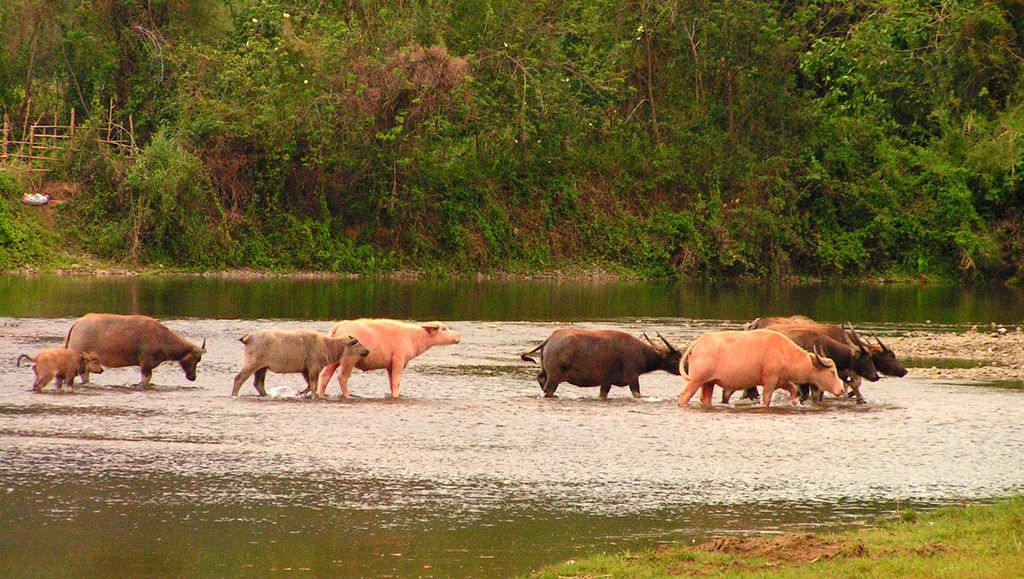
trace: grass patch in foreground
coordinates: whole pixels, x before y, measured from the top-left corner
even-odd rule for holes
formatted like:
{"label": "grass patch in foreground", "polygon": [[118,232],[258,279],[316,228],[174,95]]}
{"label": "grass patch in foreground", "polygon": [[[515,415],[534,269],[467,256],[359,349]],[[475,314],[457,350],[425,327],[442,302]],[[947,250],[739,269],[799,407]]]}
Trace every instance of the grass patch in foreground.
{"label": "grass patch in foreground", "polygon": [[755,538],[720,538],[695,546],[676,546],[635,553],[603,554],[542,569],[534,578],[580,578],[617,577],[646,578],[679,576],[778,577],[874,577],[878,576],[943,577],[1015,577],[1024,572],[1024,496],[985,506],[950,507],[919,516],[910,511],[903,514],[900,521],[890,521],[877,528],[827,535],[797,533]]}

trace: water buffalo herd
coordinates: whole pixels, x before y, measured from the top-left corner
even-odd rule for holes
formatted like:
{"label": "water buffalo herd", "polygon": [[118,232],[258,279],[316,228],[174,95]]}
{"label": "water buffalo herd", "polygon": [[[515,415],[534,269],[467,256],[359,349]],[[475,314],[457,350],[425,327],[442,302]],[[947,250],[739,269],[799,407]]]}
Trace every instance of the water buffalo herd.
{"label": "water buffalo herd", "polygon": [[[736,390],[768,407],[775,389],[787,390],[792,404],[811,399],[819,403],[824,393],[854,397],[860,404],[866,403],[860,391],[862,380],[877,381],[881,375],[903,377],[907,372],[891,349],[875,336],[875,345],[861,337],[851,325],[824,324],[803,316],[757,318],[742,330],[709,332],[699,336],[683,352],[659,333],[660,343],[616,330],[558,329],[533,349],[519,355],[523,361],[539,363],[540,371],[536,378],[545,398],[553,398],[562,381],[581,387],[599,387],[600,398],[606,398],[613,386],[628,386],[634,397],[641,397],[639,376],[658,370],[682,377],[685,383],[678,404],[685,407],[699,389],[701,406],[711,407],[714,387],[720,387],[724,404]],[[461,335],[440,322],[410,323],[385,319],[361,319],[338,322],[327,334],[310,330],[258,330],[239,337],[244,347],[242,365],[232,384],[232,396],[237,396],[243,384],[254,375],[254,387],[261,396],[268,395],[264,386],[266,372],[301,374],[307,384],[303,394],[323,398],[328,383],[336,372],[343,399],[349,397],[348,380],[353,370],[387,370],[391,397],[398,398],[402,373],[411,360],[434,346],[459,344]],[[205,340],[198,347],[150,317],[136,315],[88,314],[72,323],[63,348],[46,349],[28,358],[36,375],[32,389],[40,391],[55,377],[57,389],[73,385],[76,375],[88,384],[90,373],[101,373],[104,367],[140,367],[141,379],[137,386],[148,386],[154,368],[166,361],[178,361],[188,380],[195,381],[197,365],[206,351]]]}

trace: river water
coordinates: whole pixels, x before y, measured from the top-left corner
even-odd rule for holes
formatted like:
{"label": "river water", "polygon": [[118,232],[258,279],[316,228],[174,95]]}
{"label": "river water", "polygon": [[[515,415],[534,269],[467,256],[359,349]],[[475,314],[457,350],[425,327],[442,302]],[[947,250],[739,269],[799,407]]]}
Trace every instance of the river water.
{"label": "river water", "polygon": [[[437,282],[286,280],[232,281],[189,278],[73,278],[0,276],[0,576],[260,576],[277,571],[323,576],[509,576],[587,553],[640,548],[720,534],[856,527],[903,506],[925,507],[1024,492],[1024,390],[973,383],[890,378],[863,388],[870,404],[861,406],[833,399],[820,406],[764,409],[741,405],[705,410],[675,406],[682,380],[662,372],[642,377],[642,400],[617,387],[606,402],[595,391],[562,384],[555,400],[540,399],[535,368],[516,356],[565,324],[661,333],[682,346],[704,331],[735,327],[757,314],[801,312],[827,320],[849,320],[884,335],[922,326],[944,330],[975,323],[1017,324],[1024,316],[1020,296],[1009,290],[898,287],[698,288],[655,283]],[[445,321],[464,336],[461,345],[433,349],[413,362],[403,377],[401,400],[388,401],[385,373],[354,374],[350,401],[342,401],[333,381],[326,401],[257,398],[249,381],[238,399],[228,396],[242,357],[239,335],[263,327],[329,329],[331,320],[362,315]],[[60,345],[73,319],[89,310],[153,314],[193,341],[209,340],[197,381],[190,383],[173,363],[157,368],[151,389],[134,390],[138,369],[109,370],[75,393],[30,392],[31,370],[13,366],[16,355]],[[267,386],[302,387],[301,377],[268,374]]]}

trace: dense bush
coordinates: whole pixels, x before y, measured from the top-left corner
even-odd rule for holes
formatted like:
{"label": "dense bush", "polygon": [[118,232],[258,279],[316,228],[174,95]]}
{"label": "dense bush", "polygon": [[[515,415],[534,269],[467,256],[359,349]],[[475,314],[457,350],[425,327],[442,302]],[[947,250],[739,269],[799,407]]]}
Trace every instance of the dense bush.
{"label": "dense bush", "polygon": [[[83,246],[105,257],[196,268],[245,267],[373,272],[405,267],[435,271],[532,270],[599,261],[650,276],[932,276],[1000,279],[1018,277],[1024,264],[1020,235],[1024,191],[1017,167],[1024,158],[1024,11],[1019,2],[978,0],[833,2],[740,0],[475,2],[456,0],[398,5],[385,1],[310,3],[294,1],[100,3],[94,11],[81,4],[16,0],[0,8],[4,55],[0,55],[0,101],[20,127],[28,100],[75,108],[87,125],[65,160],[65,177],[86,185],[66,215],[79,221]],[[113,155],[87,138],[90,128],[103,125],[112,98],[117,120],[133,122],[142,151],[134,159]]]}
{"label": "dense bush", "polygon": [[45,263],[51,260],[45,239],[46,235],[37,220],[20,210],[21,188],[13,178],[6,173],[0,172],[0,269],[12,269],[31,264]]}

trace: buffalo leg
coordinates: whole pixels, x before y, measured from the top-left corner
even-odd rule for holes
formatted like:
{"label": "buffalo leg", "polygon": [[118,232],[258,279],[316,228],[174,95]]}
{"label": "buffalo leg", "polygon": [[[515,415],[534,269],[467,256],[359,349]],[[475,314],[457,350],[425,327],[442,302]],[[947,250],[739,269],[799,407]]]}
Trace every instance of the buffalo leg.
{"label": "buffalo leg", "polygon": [[713,383],[706,383],[701,386],[701,403],[702,407],[706,408],[710,408],[712,405],[712,401],[714,385]]}
{"label": "buffalo leg", "polygon": [[[318,386],[320,375],[322,370],[314,367],[312,368],[307,367],[302,370],[301,374],[306,384],[306,388],[303,392],[311,391]],[[331,376],[328,376],[325,382],[329,382]]]}
{"label": "buffalo leg", "polygon": [[544,398],[555,398],[555,392],[560,384],[561,380],[554,379],[549,376],[543,386],[544,394]]}
{"label": "buffalo leg", "polygon": [[607,399],[608,396],[611,389],[611,384],[604,384],[600,386],[600,399]]}
{"label": "buffalo leg", "polygon": [[260,396],[268,396],[264,385],[267,371],[267,368],[261,368],[256,370],[254,374],[254,384],[253,384]]}
{"label": "buffalo leg", "polygon": [[391,399],[397,399],[400,397],[400,380],[404,367],[398,364],[393,364],[392,366],[388,371]]}
{"label": "buffalo leg", "polygon": [[342,397],[344,399],[349,399],[349,389],[348,382],[355,368],[355,361],[350,361],[342,364],[341,369],[338,374],[338,382],[341,389]]}
{"label": "buffalo leg", "polygon": [[766,408],[770,407],[772,396],[777,385],[777,379],[765,379],[763,376],[761,382],[763,387],[762,398],[762,406]]}
{"label": "buffalo leg", "polygon": [[807,401],[810,397],[810,384],[799,384],[799,395],[801,401]]}
{"label": "buffalo leg", "polygon": [[632,382],[629,386],[631,393],[634,398],[640,398],[642,397],[640,389],[639,379],[638,378]]}
{"label": "buffalo leg", "polygon": [[152,377],[153,368],[145,367],[140,368],[141,381],[135,385],[136,387],[143,388],[149,385]]}
{"label": "buffalo leg", "polygon": [[823,400],[824,395],[824,391],[816,386],[812,385],[810,388],[811,395],[813,400],[815,404],[821,404]]}
{"label": "buffalo leg", "polygon": [[40,392],[48,385],[52,378],[53,377],[48,375],[40,376],[38,374],[33,384],[33,390]]}
{"label": "buffalo leg", "polygon": [[679,398],[679,406],[684,407],[687,405],[692,397],[701,386],[701,383],[694,381],[689,381],[682,391]]}
{"label": "buffalo leg", "polygon": [[751,400],[756,400],[760,397],[756,386],[746,389],[744,392],[743,398]]}
{"label": "buffalo leg", "polygon": [[244,366],[234,378],[232,392],[231,396],[237,396],[242,385],[253,373],[257,368]]}
{"label": "buffalo leg", "polygon": [[544,389],[547,378],[547,373],[543,370],[537,375],[536,379],[542,390]]}
{"label": "buffalo leg", "polygon": [[779,388],[787,391],[790,395],[790,403],[795,406],[800,404],[799,392],[798,388],[791,383],[786,382],[779,385]]}
{"label": "buffalo leg", "polygon": [[855,397],[857,404],[866,404],[866,400],[864,398],[861,394],[859,387],[859,385],[851,385],[851,397]]}
{"label": "buffalo leg", "polygon": [[729,404],[732,394],[735,391],[723,388],[721,395],[721,404]]}

